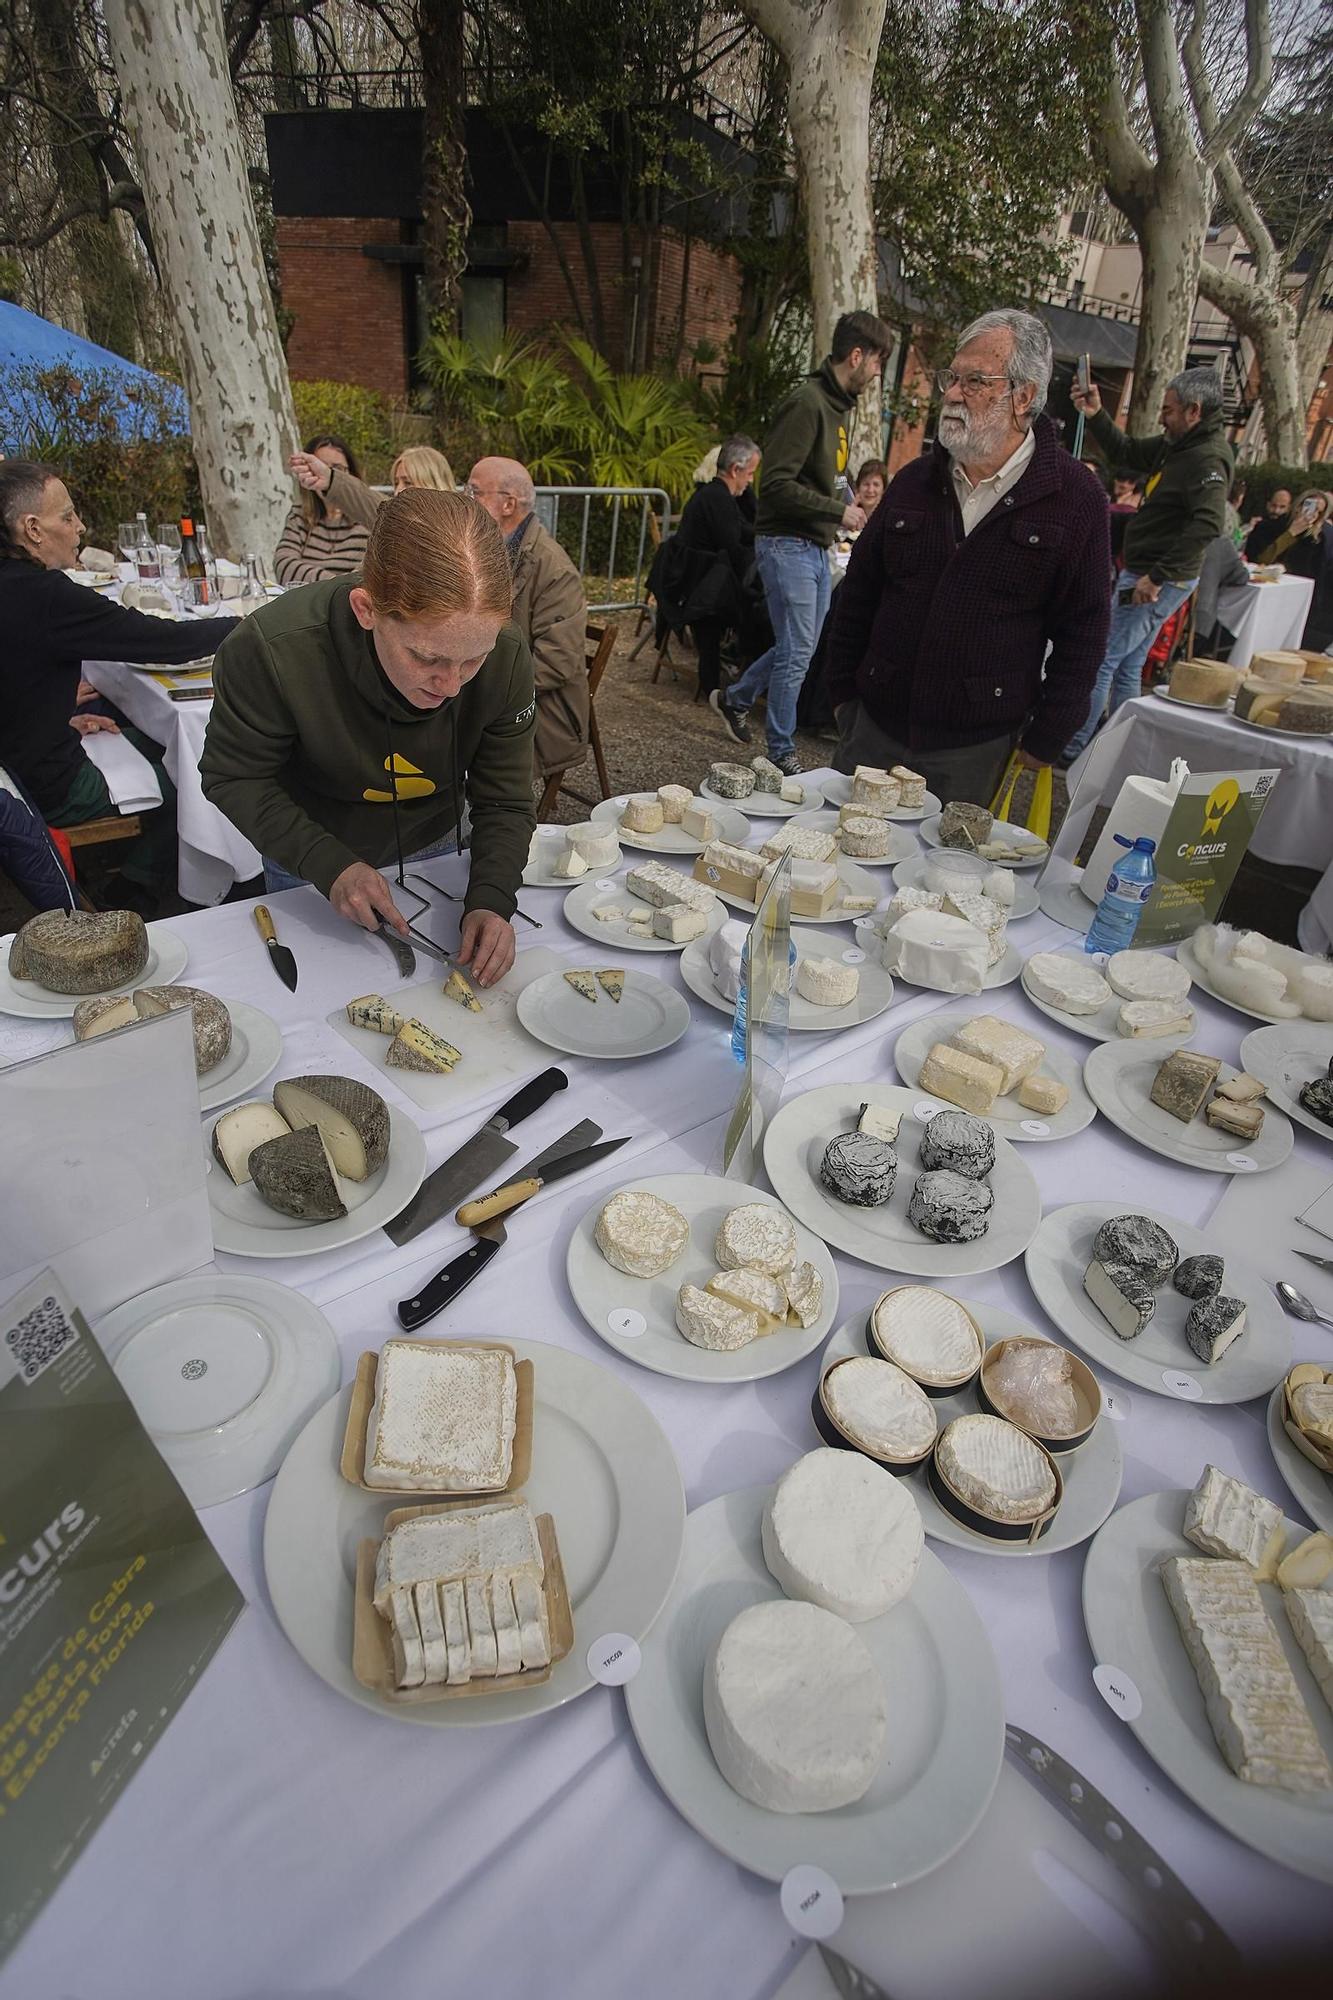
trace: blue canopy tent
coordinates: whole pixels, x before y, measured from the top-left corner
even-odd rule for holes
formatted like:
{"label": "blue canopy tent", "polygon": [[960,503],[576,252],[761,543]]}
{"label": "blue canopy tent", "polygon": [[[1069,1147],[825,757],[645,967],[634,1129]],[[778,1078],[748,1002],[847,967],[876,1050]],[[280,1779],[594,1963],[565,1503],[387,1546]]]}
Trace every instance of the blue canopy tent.
{"label": "blue canopy tent", "polygon": [[[9,455],[19,455],[30,444],[31,434],[25,436],[24,413],[31,392],[14,384],[19,369],[67,367],[71,373],[113,378],[123,393],[115,416],[121,434],[127,438],[138,434],[134,391],[142,385],[153,385],[156,403],[163,398],[174,419],[172,429],[184,434],[189,428],[188,404],[181,388],[104,348],[11,303],[0,300],[0,381],[7,391],[0,399],[0,450]],[[40,426],[40,416],[35,404],[32,413],[34,424]]]}

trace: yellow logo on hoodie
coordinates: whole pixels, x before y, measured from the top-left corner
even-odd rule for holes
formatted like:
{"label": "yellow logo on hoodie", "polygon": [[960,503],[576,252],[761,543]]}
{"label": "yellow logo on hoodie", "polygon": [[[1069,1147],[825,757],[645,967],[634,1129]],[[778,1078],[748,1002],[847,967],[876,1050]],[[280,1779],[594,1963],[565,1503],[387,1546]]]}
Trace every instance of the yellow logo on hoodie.
{"label": "yellow logo on hoodie", "polygon": [[[421,769],[395,753],[391,761],[386,758],[384,765],[385,772],[392,771],[397,799],[402,801],[425,797],[434,794],[437,788],[434,782],[423,775]],[[367,787],[362,796],[367,803],[392,803],[395,792]]]}
{"label": "yellow logo on hoodie", "polygon": [[838,439],[836,461],[836,469],[839,475],[844,472],[848,463],[849,455],[849,439],[845,425],[840,423],[838,431]]}

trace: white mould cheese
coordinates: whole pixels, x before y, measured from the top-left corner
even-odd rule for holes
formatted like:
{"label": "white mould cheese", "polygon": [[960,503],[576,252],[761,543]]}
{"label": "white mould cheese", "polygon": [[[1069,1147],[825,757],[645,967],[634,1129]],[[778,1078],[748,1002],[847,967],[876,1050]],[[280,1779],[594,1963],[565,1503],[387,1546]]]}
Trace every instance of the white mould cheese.
{"label": "white mould cheese", "polygon": [[750,1343],[764,1331],[760,1316],[756,1310],[688,1283],[681,1286],[677,1296],[675,1318],[678,1329],[692,1345],[711,1351],[733,1351]]}
{"label": "white mould cheese", "polygon": [[1186,1003],[1176,1000],[1150,1000],[1125,1001],[1119,1009],[1117,1031],[1123,1037],[1141,1039],[1193,1034],[1195,1022],[1194,1010]]}
{"label": "white mould cheese", "polygon": [[413,1590],[394,1589],[388,1601],[387,1615],[391,1630],[395,1685],[401,1689],[423,1685],[426,1677],[425,1655],[418,1620]]}
{"label": "white mould cheese", "polygon": [[649,861],[631,869],[626,878],[626,886],[631,894],[652,905],[659,907],[683,904],[710,914],[718,900],[708,887],[657,861]]}
{"label": "white mould cheese", "polygon": [[950,994],[980,993],[990,962],[990,937],[960,917],[920,908],[898,918],[883,938],[881,956],[884,969],[908,982]]}
{"label": "white mould cheese", "polygon": [[904,1464],[920,1460],[934,1445],[938,1423],[933,1405],[920,1386],[893,1363],[868,1356],[855,1356],[837,1363],[824,1375],[821,1392],[825,1408],[843,1433],[854,1443],[880,1458]]}
{"label": "white mould cheese", "polygon": [[1317,1588],[1293,1588],[1283,1592],[1282,1601],[1294,1634],[1326,1701],[1333,1709],[1333,1591]]}
{"label": "white mould cheese", "polygon": [[761,1331],[766,1333],[786,1321],[789,1301],[787,1288],[784,1280],[761,1271],[743,1267],[719,1271],[709,1280],[705,1290],[720,1298],[756,1314],[761,1322]]}
{"label": "white mould cheese", "polygon": [[1081,1016],[1096,1013],[1114,997],[1109,983],[1086,958],[1065,953],[1046,952],[1035,954],[1026,961],[1023,974],[1024,983],[1033,997],[1060,1011]]}
{"label": "white mould cheese", "polygon": [[708,959],[714,982],[721,997],[733,1005],[738,995],[742,964],[742,957],[748,926],[738,920],[729,920],[713,933],[708,943]]}
{"label": "white mould cheese", "polygon": [[823,1303],[823,1282],[820,1273],[811,1262],[802,1262],[784,1274],[782,1279],[788,1298],[790,1315],[802,1328],[810,1328],[820,1316]]}
{"label": "white mould cheese", "polygon": [[396,1338],[386,1341],[378,1357],[374,1400],[367,1426],[364,1479],[367,1486],[429,1492],[484,1491],[503,1487],[510,1473],[517,1406],[517,1384],[512,1356],[498,1348],[467,1347]]}
{"label": "white mould cheese", "polygon": [[589,869],[616,865],[621,855],[616,825],[592,821],[572,825],[566,829],[566,840],[580,854]]}
{"label": "white mould cheese", "polygon": [[628,1275],[645,1278],[657,1277],[678,1260],[689,1240],[689,1224],[685,1216],[672,1205],[646,1190],[620,1190],[605,1204],[598,1217],[593,1235],[607,1262]]}
{"label": "white mould cheese", "polygon": [[724,1219],[717,1233],[714,1253],[717,1264],[726,1270],[744,1266],[779,1277],[796,1263],[797,1243],[794,1224],[782,1209],[763,1203],[749,1203],[732,1210]]}
{"label": "white mould cheese", "polygon": [[674,784],[658,786],[657,797],[662,807],[665,823],[670,824],[682,824],[686,809],[692,805],[693,795],[688,788]]}
{"label": "white mould cheese", "polygon": [[762,1527],[763,1553],[769,1570],[788,1597],[818,1605],[856,1624],[878,1617],[906,1596],[916,1576],[925,1542],[921,1516],[909,1488],[863,1456],[826,1446],[801,1457],[776,1484],[765,1508]]}
{"label": "white mould cheese", "polygon": [[1114,992],[1125,1000],[1183,1001],[1192,984],[1188,971],[1174,959],[1154,951],[1128,949],[1114,953],[1108,961],[1105,975]]}
{"label": "white mould cheese", "polygon": [[509,1572],[531,1567],[540,1578],[544,1567],[535,1521],[528,1505],[523,1500],[437,1513],[417,1514],[399,1522],[383,1537],[377,1555],[374,1597],[375,1609],[386,1616],[392,1592],[424,1580],[461,1581],[498,1570]]}
{"label": "white mould cheese", "polygon": [[850,1004],[857,998],[860,977],[858,969],[831,958],[802,956],[798,959],[795,984],[798,993],[813,1004],[837,1009]]}
{"label": "white mould cheese", "polygon": [[1025,1433],[1004,1419],[985,1414],[971,1414],[953,1420],[942,1433],[936,1449],[936,1463],[945,1481],[965,1504],[994,1520],[1015,1523],[1031,1521],[1044,1514],[1056,1497],[1056,1480],[1046,1453]]}
{"label": "white mould cheese", "polygon": [[917,1382],[933,1388],[945,1388],[965,1382],[975,1374],[982,1359],[983,1341],[974,1321],[962,1305],[941,1292],[926,1286],[903,1286],[883,1294],[872,1311],[872,1337],[881,1354]]}
{"label": "white mould cheese", "polygon": [[786,1813],[822,1812],[853,1803],[866,1793],[884,1761],[888,1713],[883,1685],[863,1641],[844,1621],[813,1605],[774,1600],[752,1605],[731,1620],[706,1664],[703,1691],[703,1713],[709,1744],[723,1778],[740,1796],[768,1811]]}
{"label": "white mould cheese", "polygon": [[1245,1562],[1256,1571],[1265,1567],[1266,1556],[1274,1569],[1285,1540],[1282,1509],[1239,1480],[1208,1464],[1186,1504],[1183,1528],[1184,1536],[1208,1554]]}

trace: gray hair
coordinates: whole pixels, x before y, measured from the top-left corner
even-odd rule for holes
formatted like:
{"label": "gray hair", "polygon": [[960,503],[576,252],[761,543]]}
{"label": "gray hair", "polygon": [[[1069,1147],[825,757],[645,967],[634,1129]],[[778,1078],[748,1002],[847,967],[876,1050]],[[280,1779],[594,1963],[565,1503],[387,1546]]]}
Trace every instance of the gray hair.
{"label": "gray hair", "polygon": [[735,434],[728,437],[719,448],[717,459],[717,470],[720,474],[747,463],[760,453],[760,446],[745,434]]}
{"label": "gray hair", "polygon": [[996,331],[1009,331],[1013,344],[1006,371],[1011,387],[1030,386],[1034,393],[1028,416],[1034,420],[1045,407],[1053,365],[1053,352],[1050,334],[1042,319],[1018,309],[996,309],[980,315],[962,331],[956,344],[955,353],[980,335]]}
{"label": "gray hair", "polygon": [[26,553],[19,535],[19,523],[26,515],[40,511],[46,486],[51,480],[60,478],[60,472],[48,464],[14,458],[0,462],[0,556],[18,556]]}
{"label": "gray hair", "polygon": [[1186,368],[1171,379],[1166,386],[1175,392],[1183,406],[1198,405],[1202,416],[1207,416],[1222,407],[1223,397],[1222,383],[1216,371],[1210,366],[1201,365]]}

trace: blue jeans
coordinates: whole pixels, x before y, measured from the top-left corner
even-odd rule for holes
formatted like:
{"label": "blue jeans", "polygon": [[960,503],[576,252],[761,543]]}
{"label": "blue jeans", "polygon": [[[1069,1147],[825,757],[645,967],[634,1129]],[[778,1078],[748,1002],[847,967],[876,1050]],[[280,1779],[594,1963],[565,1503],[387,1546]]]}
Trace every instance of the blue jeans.
{"label": "blue jeans", "polygon": [[828,551],[799,537],[775,536],[756,539],[756,557],[776,644],[754,662],[726,692],[727,704],[736,707],[751,707],[760,694],[767,693],[767,742],[770,755],[778,759],[793,753],[797,701],[829,608],[832,581]]}
{"label": "blue jeans", "polygon": [[1064,755],[1071,760],[1085,748],[1102,720],[1104,711],[1110,714],[1141,692],[1142,670],[1151,646],[1163,623],[1193,591],[1197,578],[1187,582],[1162,584],[1156,602],[1139,605],[1120,603],[1120,596],[1138,581],[1136,574],[1125,571],[1117,579],[1105,655],[1094,686],[1087,721],[1066,747]]}
{"label": "blue jeans", "polygon": [[[263,871],[265,891],[269,895],[306,885],[304,879],[290,872],[265,855],[263,859]],[[405,866],[444,854],[458,851],[456,836],[452,834],[427,848],[405,858]]]}

